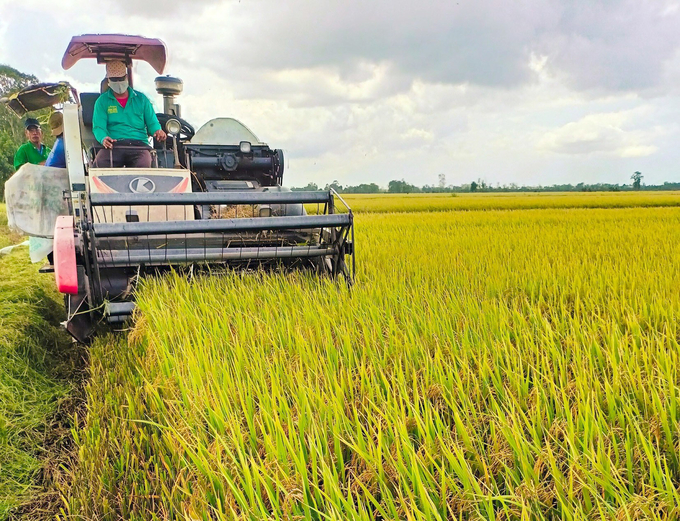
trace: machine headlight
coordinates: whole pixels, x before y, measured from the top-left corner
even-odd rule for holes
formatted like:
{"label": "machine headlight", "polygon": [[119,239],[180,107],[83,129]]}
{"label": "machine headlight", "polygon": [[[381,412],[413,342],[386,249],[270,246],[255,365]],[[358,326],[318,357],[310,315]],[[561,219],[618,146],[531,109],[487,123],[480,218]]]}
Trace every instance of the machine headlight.
{"label": "machine headlight", "polygon": [[252,147],[250,142],[246,141],[241,141],[240,144],[240,152],[244,154],[248,154],[251,153]]}
{"label": "machine headlight", "polygon": [[165,122],[165,126],[167,133],[174,135],[178,135],[179,134],[181,130],[181,126],[180,122],[176,119],[168,119],[166,123]]}
{"label": "machine headlight", "polygon": [[259,209],[259,216],[262,217],[271,217],[272,211],[271,212],[271,207],[268,205],[261,205]]}

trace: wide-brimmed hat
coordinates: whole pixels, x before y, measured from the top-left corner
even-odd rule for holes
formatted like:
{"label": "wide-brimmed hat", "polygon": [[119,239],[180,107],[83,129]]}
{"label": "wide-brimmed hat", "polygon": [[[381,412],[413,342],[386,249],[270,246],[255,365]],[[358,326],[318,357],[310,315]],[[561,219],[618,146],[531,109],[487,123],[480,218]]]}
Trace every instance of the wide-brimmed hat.
{"label": "wide-brimmed hat", "polygon": [[127,75],[127,68],[124,62],[120,61],[110,61],[106,63],[106,78],[113,78],[122,77]]}
{"label": "wide-brimmed hat", "polygon": [[49,119],[49,124],[51,131],[52,136],[58,136],[63,134],[63,114],[60,112],[54,112]]}
{"label": "wide-brimmed hat", "polygon": [[27,118],[24,123],[24,126],[27,130],[32,127],[35,127],[39,129],[41,128],[40,124],[38,120],[34,118]]}

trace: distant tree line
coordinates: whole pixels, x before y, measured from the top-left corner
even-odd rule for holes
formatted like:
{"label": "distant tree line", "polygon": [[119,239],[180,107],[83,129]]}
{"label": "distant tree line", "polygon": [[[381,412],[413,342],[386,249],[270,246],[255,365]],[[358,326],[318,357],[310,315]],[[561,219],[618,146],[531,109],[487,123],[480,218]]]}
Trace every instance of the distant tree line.
{"label": "distant tree line", "polygon": [[665,182],[660,185],[642,185],[643,174],[636,172],[631,176],[632,184],[620,184],[600,183],[588,184],[584,183],[572,184],[557,184],[545,186],[522,186],[515,184],[499,185],[493,186],[480,179],[464,185],[450,185],[445,187],[430,185],[419,187],[403,180],[391,180],[386,188],[381,187],[375,183],[364,183],[354,186],[343,186],[336,180],[322,187],[313,182],[303,187],[292,188],[293,191],[309,191],[333,189],[340,193],[454,193],[477,192],[596,192],[607,191],[611,192],[641,190],[646,191],[680,191],[680,182]]}

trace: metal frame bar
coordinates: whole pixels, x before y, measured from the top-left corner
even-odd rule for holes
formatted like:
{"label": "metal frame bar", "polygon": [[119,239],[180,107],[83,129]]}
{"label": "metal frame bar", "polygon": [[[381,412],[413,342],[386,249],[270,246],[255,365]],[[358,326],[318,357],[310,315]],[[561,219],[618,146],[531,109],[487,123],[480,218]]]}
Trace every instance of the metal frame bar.
{"label": "metal frame bar", "polygon": [[263,192],[225,192],[165,193],[139,194],[106,194],[94,193],[90,194],[90,201],[93,206],[129,206],[152,205],[199,205],[203,204],[214,205],[220,204],[231,205],[264,204],[327,203],[333,198],[329,191],[303,192]]}
{"label": "metal frame bar", "polygon": [[64,130],[64,144],[66,164],[69,176],[71,191],[75,192],[84,191],[86,182],[84,164],[83,165],[80,125],[80,106],[75,103],[70,103],[66,102],[63,108]]}
{"label": "metal frame bar", "polygon": [[[331,197],[337,197],[344,206],[346,210],[350,217],[349,234],[351,237],[351,241],[352,249],[351,253],[352,265],[352,269],[351,280],[354,281],[356,274],[355,239],[354,226],[354,219],[353,212],[349,206],[339,193],[334,189],[331,188],[330,191]],[[349,238],[346,233],[343,243]]]}
{"label": "metal frame bar", "polygon": [[108,224],[104,223],[94,223],[90,226],[97,238],[149,235],[224,232],[234,233],[243,232],[252,232],[272,230],[299,229],[310,229],[324,227],[337,227],[350,225],[352,221],[350,214],[329,214],[328,215],[300,216],[266,217],[224,219],[214,219],[187,221],[134,222]]}

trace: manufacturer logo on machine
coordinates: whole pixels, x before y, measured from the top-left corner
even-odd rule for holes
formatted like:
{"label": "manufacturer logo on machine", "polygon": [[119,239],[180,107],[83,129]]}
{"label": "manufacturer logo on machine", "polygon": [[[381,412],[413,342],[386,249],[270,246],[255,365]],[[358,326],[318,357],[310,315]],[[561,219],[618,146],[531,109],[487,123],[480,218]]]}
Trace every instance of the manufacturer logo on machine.
{"label": "manufacturer logo on machine", "polygon": [[145,177],[136,177],[130,182],[129,186],[130,190],[134,193],[146,194],[147,193],[153,193],[156,187],[154,182],[150,179]]}

